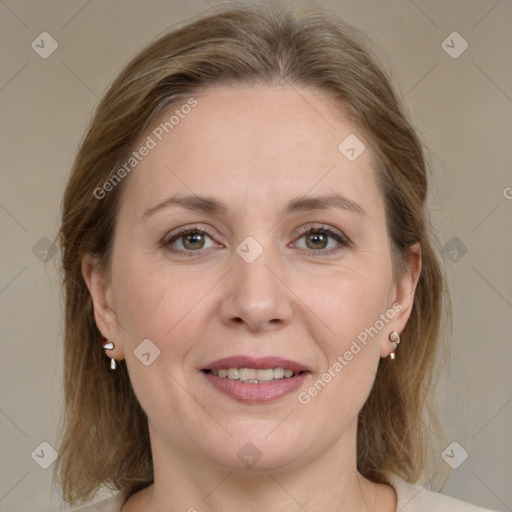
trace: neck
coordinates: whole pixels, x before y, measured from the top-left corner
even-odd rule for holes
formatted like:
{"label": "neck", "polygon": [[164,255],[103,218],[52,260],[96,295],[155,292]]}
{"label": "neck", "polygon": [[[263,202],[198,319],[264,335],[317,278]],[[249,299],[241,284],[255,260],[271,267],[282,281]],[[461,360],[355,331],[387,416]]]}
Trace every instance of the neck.
{"label": "neck", "polygon": [[[154,484],[129,500],[123,512],[137,511],[166,512],[181,510],[191,512],[206,512],[222,510],[264,510],[268,512],[283,512],[305,510],[309,512],[344,511],[395,510],[390,506],[392,489],[368,481],[357,472],[354,429],[323,453],[279,468],[258,464],[250,470],[242,471],[233,468],[221,467],[209,460],[175,446],[163,449],[164,443],[160,443],[158,436],[152,435],[153,460],[155,477]],[[354,446],[348,451],[345,446]]]}

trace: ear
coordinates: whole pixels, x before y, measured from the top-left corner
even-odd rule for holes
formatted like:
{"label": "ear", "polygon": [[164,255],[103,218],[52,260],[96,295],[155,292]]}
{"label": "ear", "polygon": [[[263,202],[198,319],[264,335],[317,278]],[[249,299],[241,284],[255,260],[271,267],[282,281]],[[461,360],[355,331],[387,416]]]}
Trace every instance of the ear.
{"label": "ear", "polygon": [[99,257],[88,253],[82,257],[81,267],[83,276],[92,299],[94,316],[96,324],[102,335],[109,341],[114,341],[115,348],[108,352],[108,356],[119,360],[124,357],[122,349],[121,336],[116,311],[112,285],[110,280],[99,261]]}
{"label": "ear", "polygon": [[[396,331],[400,334],[404,329],[410,316],[413,306],[416,287],[421,273],[421,247],[419,242],[411,246],[408,264],[408,268],[393,287],[391,295],[391,304],[394,304],[393,309],[398,312],[392,322],[388,323],[389,332]],[[393,350],[393,345],[386,335],[381,342],[381,349],[380,351],[381,357],[388,357]]]}

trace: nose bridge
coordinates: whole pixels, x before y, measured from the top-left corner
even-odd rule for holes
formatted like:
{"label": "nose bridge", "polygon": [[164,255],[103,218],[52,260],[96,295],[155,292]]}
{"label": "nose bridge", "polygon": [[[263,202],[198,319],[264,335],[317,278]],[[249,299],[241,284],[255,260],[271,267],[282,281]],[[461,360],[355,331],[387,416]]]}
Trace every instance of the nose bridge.
{"label": "nose bridge", "polygon": [[237,248],[233,256],[233,269],[228,291],[223,298],[222,313],[225,322],[245,323],[252,330],[260,329],[270,325],[282,325],[287,323],[291,320],[292,308],[290,302],[290,296],[286,288],[277,276],[281,275],[279,260],[270,246],[264,247],[253,238],[247,237]]}

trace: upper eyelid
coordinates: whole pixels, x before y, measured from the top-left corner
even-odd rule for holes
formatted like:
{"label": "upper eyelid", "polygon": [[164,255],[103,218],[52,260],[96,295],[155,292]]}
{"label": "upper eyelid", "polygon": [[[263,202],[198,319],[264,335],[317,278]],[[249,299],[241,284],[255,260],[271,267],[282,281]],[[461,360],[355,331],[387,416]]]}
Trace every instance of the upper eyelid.
{"label": "upper eyelid", "polygon": [[198,232],[206,235],[213,239],[212,234],[206,229],[195,225],[188,227],[180,227],[172,230],[165,234],[161,241],[168,244],[173,238],[177,239],[190,233]]}
{"label": "upper eyelid", "polygon": [[[345,234],[336,228],[331,227],[326,225],[318,224],[303,227],[299,229],[298,236],[303,236],[308,233],[316,231],[325,231],[330,234],[337,234],[341,237],[347,238]],[[191,226],[187,226],[176,228],[168,232],[164,237],[164,239],[170,238],[192,232],[199,232],[211,236],[207,229],[203,228],[197,225],[193,225]]]}
{"label": "upper eyelid", "polygon": [[344,233],[340,230],[336,228],[320,224],[312,225],[304,227],[299,229],[299,236],[303,236],[308,234],[311,232],[325,232],[330,235],[337,235],[342,238],[348,239]]}

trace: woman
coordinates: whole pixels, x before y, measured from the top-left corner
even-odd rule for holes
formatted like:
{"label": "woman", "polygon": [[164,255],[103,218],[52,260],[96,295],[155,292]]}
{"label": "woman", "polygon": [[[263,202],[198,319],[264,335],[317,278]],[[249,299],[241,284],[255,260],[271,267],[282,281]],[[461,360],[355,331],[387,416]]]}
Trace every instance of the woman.
{"label": "woman", "polygon": [[103,485],[119,492],[107,501],[81,509],[130,512],[181,510],[333,510],[382,511],[483,510],[413,485],[428,473],[428,425],[437,425],[429,401],[449,315],[449,302],[426,211],[427,178],[422,146],[387,79],[356,30],[318,10],[298,16],[276,8],[238,6],[200,19],[157,40],[131,61],[103,97],[76,159],[64,198],[61,234],[66,292],[65,375],[66,419],[57,472],[66,502],[83,504]]}

